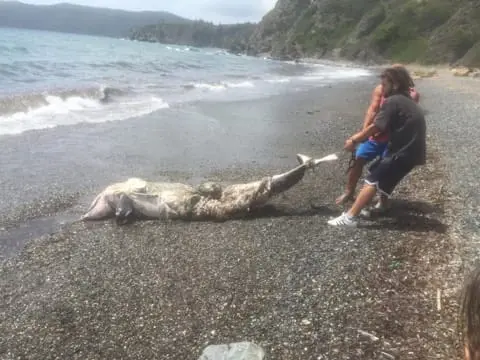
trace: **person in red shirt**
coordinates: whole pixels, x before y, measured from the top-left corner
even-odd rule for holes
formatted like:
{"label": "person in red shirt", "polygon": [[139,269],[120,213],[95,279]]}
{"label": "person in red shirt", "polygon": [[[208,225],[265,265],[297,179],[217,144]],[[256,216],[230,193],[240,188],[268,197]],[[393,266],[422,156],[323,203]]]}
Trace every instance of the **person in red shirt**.
{"label": "person in red shirt", "polygon": [[[384,154],[388,143],[388,133],[378,133],[369,137],[369,139],[358,146],[355,152],[355,160],[348,172],[348,178],[346,188],[343,194],[336,199],[336,205],[343,205],[348,201],[353,199],[354,192],[359,179],[363,171],[365,164]],[[371,102],[364,119],[363,130],[369,127],[373,122],[385,100],[382,84],[378,84],[372,93]],[[416,89],[413,80],[404,66],[400,64],[394,64],[392,67],[397,69],[402,72],[408,77],[410,84],[410,96],[417,104],[420,100],[420,96]],[[385,206],[386,202],[386,197],[380,195],[380,201],[377,203],[376,208],[381,208]]]}

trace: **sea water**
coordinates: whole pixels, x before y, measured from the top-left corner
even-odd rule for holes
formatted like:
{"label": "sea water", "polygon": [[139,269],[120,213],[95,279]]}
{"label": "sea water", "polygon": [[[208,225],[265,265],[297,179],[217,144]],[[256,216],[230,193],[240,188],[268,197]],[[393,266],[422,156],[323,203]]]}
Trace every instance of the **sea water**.
{"label": "sea water", "polygon": [[141,42],[122,39],[40,31],[0,28],[0,135],[18,134],[28,130],[44,129],[81,123],[94,123],[125,120],[148,114],[187,102],[208,100],[229,101],[270,96],[328,84],[333,82],[369,75],[367,70],[354,67],[286,62],[263,58],[234,55],[220,49],[204,48]]}

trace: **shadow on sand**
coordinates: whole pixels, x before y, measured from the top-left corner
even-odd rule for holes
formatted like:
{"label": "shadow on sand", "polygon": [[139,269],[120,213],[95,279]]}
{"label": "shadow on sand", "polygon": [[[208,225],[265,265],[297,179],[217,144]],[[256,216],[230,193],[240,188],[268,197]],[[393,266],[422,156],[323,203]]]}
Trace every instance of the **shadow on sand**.
{"label": "shadow on sand", "polygon": [[326,216],[334,216],[338,214],[338,210],[333,209],[327,206],[316,206],[312,205],[308,208],[296,209],[291,207],[268,204],[253,210],[244,218],[242,219],[247,220],[252,220],[260,218],[266,218],[289,217],[303,217],[323,215]]}
{"label": "shadow on sand", "polygon": [[[400,230],[406,232],[428,232],[445,233],[449,227],[440,221],[435,219],[436,215],[443,214],[443,210],[441,206],[435,206],[434,204],[420,201],[408,201],[396,199],[392,200],[390,209],[381,213],[373,211],[366,224],[362,221],[359,226],[364,229],[381,230],[381,229],[392,230]],[[267,204],[251,211],[244,216],[230,219],[223,219],[219,220],[211,219],[198,220],[188,219],[183,219],[182,222],[204,222],[223,223],[231,220],[250,221],[258,219],[289,217],[303,217],[318,216],[333,217],[338,216],[341,212],[338,208],[330,205],[322,205],[311,203],[308,207],[296,208],[287,205],[273,204]],[[159,220],[136,217],[127,223],[142,221],[157,221]]]}
{"label": "shadow on sand", "polygon": [[366,224],[361,228],[370,229],[378,229],[399,230],[407,232],[434,232],[442,234],[446,233],[448,226],[435,218],[443,213],[443,207],[431,203],[420,201],[409,201],[396,199],[391,201],[391,207],[387,210],[383,212],[379,212],[372,210],[369,220],[375,221],[374,223]]}
{"label": "shadow on sand", "polygon": [[[372,211],[368,224],[363,224],[362,220],[360,227],[366,229],[378,230],[382,229],[391,230],[399,230],[407,232],[430,232],[445,233],[449,227],[434,217],[443,213],[443,208],[434,204],[421,201],[409,201],[396,199],[391,201],[391,206],[388,210],[381,213]],[[338,216],[341,212],[337,207],[329,205],[323,205],[311,203],[309,207],[295,208],[287,205],[271,204],[267,204],[251,211],[246,215],[240,218],[230,220],[253,221],[251,220],[266,218],[299,217],[321,216],[332,217]],[[213,222],[225,222],[229,220],[210,220]]]}

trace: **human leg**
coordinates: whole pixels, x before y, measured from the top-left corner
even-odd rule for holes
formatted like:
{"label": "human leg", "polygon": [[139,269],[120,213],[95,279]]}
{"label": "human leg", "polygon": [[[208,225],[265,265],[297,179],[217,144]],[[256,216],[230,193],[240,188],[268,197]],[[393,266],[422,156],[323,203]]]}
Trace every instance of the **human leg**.
{"label": "human leg", "polygon": [[377,186],[370,184],[365,184],[359,194],[356,200],[350,209],[347,213],[349,216],[354,217],[358,216],[363,208],[371,202],[377,192]]}
{"label": "human leg", "polygon": [[344,192],[341,196],[336,199],[336,205],[342,205],[352,199],[358,182],[362,174],[363,168],[366,163],[374,159],[378,156],[381,156],[384,152],[386,147],[386,143],[377,142],[373,140],[367,140],[359,145],[356,151],[354,164],[348,173],[347,184]]}
{"label": "human leg", "polygon": [[360,157],[356,157],[353,166],[348,170],[347,184],[344,193],[336,199],[336,204],[339,205],[345,204],[348,201],[353,199],[353,195],[355,191],[356,186],[361,175],[363,170],[363,168],[366,162],[365,158]]}
{"label": "human leg", "polygon": [[[389,198],[390,197],[383,193],[380,193],[378,197],[378,200],[375,206],[375,209],[378,210],[385,210],[388,208],[389,202],[388,203]],[[385,147],[384,151],[381,158],[388,157],[388,150],[386,146]]]}
{"label": "human leg", "polygon": [[382,195],[388,198],[391,194],[398,183],[413,169],[414,165],[407,163],[405,163],[401,160],[389,158],[384,158],[374,167],[365,181],[365,184],[353,205],[349,210],[338,217],[327,222],[329,225],[338,226],[356,226],[356,218],[364,207],[370,202],[378,191]]}
{"label": "human leg", "polygon": [[373,198],[377,192],[377,188],[373,185],[365,184],[356,199],[350,210],[342,213],[339,217],[328,221],[329,225],[340,227],[353,227],[357,226],[356,217],[360,212]]}

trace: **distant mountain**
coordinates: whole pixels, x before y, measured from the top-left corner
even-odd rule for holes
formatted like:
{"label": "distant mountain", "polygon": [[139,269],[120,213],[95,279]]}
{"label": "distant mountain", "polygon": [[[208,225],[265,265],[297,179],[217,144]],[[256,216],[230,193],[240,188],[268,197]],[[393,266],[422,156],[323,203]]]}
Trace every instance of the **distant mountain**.
{"label": "distant mountain", "polygon": [[241,53],[246,51],[246,43],[256,28],[256,24],[250,23],[222,25],[215,25],[212,23],[199,20],[186,23],[174,23],[165,21],[154,24],[132,29],[129,38],[140,41],[157,42],[168,44],[175,44],[188,45],[198,47],[214,47],[227,49],[235,53]]}
{"label": "distant mountain", "polygon": [[146,25],[165,21],[171,23],[188,23],[191,21],[168,12],[157,12],[149,11],[137,12],[103,8],[98,8],[64,3],[52,5],[34,5],[13,1],[0,1],[0,27],[7,27],[42,30],[115,37],[127,37],[132,29]]}

